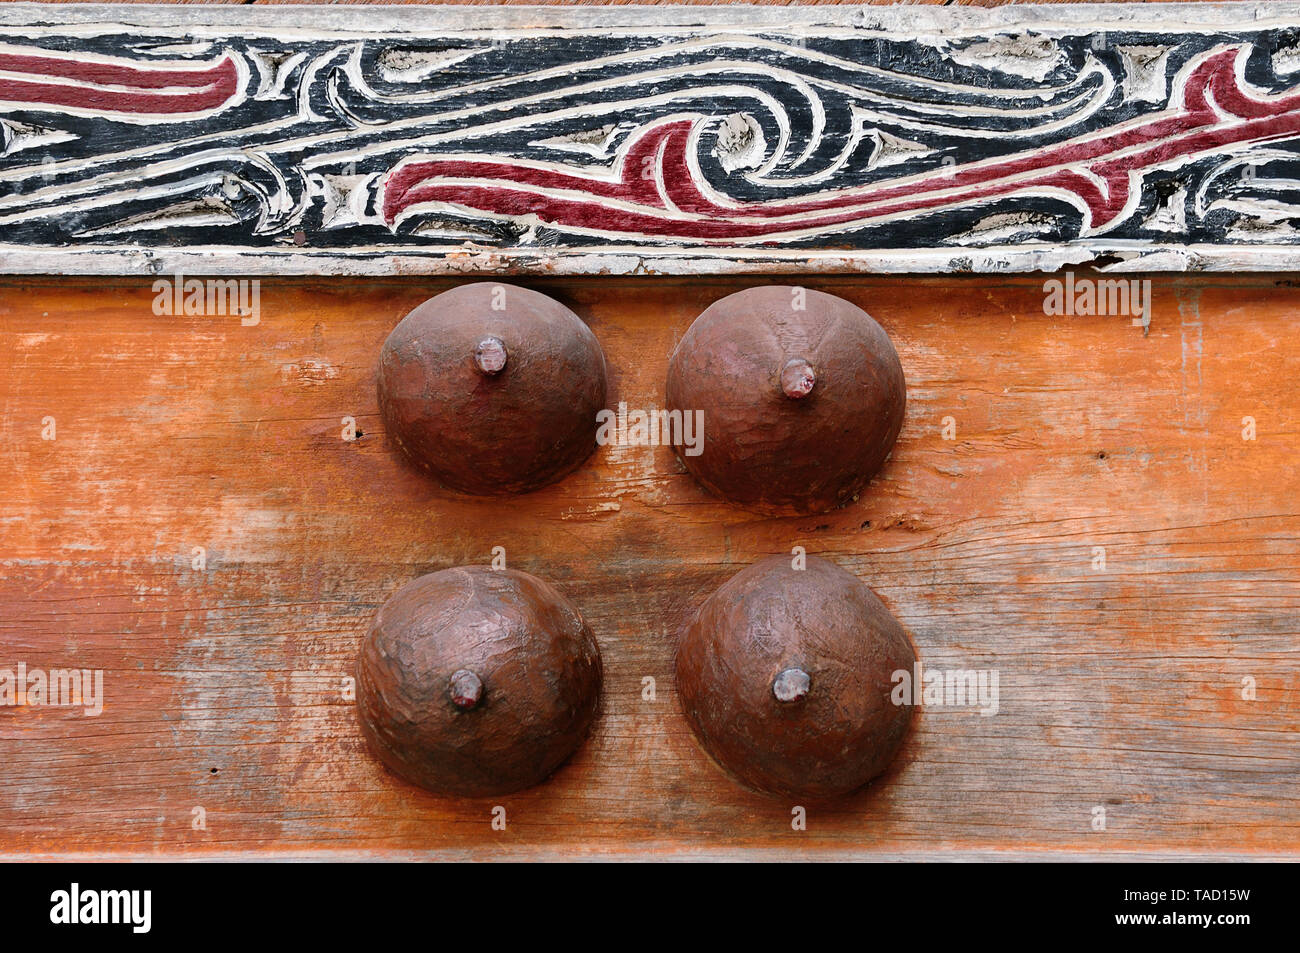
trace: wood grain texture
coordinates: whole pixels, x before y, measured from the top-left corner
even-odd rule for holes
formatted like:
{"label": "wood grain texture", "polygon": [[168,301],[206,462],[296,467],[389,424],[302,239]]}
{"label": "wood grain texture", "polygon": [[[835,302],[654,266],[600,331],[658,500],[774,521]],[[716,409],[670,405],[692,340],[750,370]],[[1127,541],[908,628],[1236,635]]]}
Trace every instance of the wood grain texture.
{"label": "wood grain texture", "polygon": [[[860,501],[825,517],[766,518],[711,500],[663,448],[605,447],[563,483],[515,501],[475,502],[442,493],[387,447],[377,414],[374,369],[384,336],[410,308],[453,283],[439,280],[267,281],[257,327],[228,318],[154,316],[147,280],[41,279],[0,284],[0,665],[103,668],[107,702],[100,718],[52,707],[0,707],[0,854],[382,853],[393,856],[714,855],[724,851],[982,857],[999,850],[1098,857],[1114,854],[1293,856],[1300,845],[1300,472],[1295,468],[1300,391],[1294,279],[1155,279],[1150,334],[1125,319],[1044,316],[1042,280],[850,278],[806,282],[863,306],[891,333],[907,375],[909,410],[894,456]],[[863,793],[835,805],[810,805],[806,832],[791,831],[791,803],[740,790],[700,753],[681,714],[671,678],[675,636],[699,602],[742,566],[800,544],[861,576],[906,626],[927,666],[998,669],[1000,712],[922,709],[893,769]],[[499,544],[512,566],[548,578],[580,607],[606,661],[604,710],[592,739],[547,785],[503,800],[435,799],[388,776],[368,755],[340,686],[374,610],[406,580],[450,565],[486,562]],[[696,314],[749,280],[534,280],[589,322],[609,358],[612,400],[661,407],[667,357]],[[507,830],[492,830],[490,809],[507,808]],[[343,416],[358,420],[358,440],[342,440]],[[1091,830],[1093,807],[1105,806],[1107,831]],[[44,417],[57,418],[57,439],[41,439]],[[194,546],[207,550],[206,570],[191,569]],[[656,678],[656,701],[642,700],[644,677]],[[1242,700],[1244,677],[1257,680],[1257,699]],[[1241,439],[1245,416],[1257,421],[1257,439]],[[192,829],[193,808],[206,809],[206,830]]]}
{"label": "wood grain texture", "polygon": [[[404,313],[448,281],[265,281],[259,327],[224,319],[154,317],[145,281],[0,282],[0,664],[104,667],[109,703],[99,719],[53,708],[0,708],[0,854],[31,857],[248,856],[449,858],[870,856],[887,859],[1294,857],[1298,846],[1300,557],[1295,280],[1201,279],[1159,283],[1149,336],[1120,319],[1044,317],[1040,282],[991,279],[816,281],[815,286],[856,300],[886,325],[902,353],[912,402],[896,456],[864,500],[827,518],[763,519],[709,500],[662,449],[606,449],[561,485],[507,505],[451,500],[401,464],[378,432],[372,373],[382,339]],[[813,808],[806,833],[790,831],[789,804],[740,791],[708,763],[689,735],[672,689],[673,636],[695,605],[742,565],[800,543],[864,577],[906,625],[928,664],[999,667],[1004,687],[998,716],[924,711],[894,771],[838,808]],[[549,576],[580,604],[606,653],[606,710],[592,742],[547,786],[507,799],[508,830],[492,831],[488,803],[433,799],[390,778],[367,755],[339,685],[374,609],[407,579],[450,564],[487,561],[491,545],[507,546],[511,565]],[[599,335],[617,379],[613,399],[659,402],[667,356],[695,313],[749,281],[586,281],[532,283],[576,307]],[[356,415],[363,435],[353,444],[340,440],[342,415]],[[1106,806],[1108,831],[1090,831],[1092,807]],[[1240,440],[1244,415],[1260,421],[1257,441]],[[1259,679],[1257,701],[1240,699],[1244,675]],[[208,571],[190,570],[195,545],[208,549]],[[58,418],[57,440],[39,439],[45,415]],[[657,702],[640,700],[645,675],[657,678]],[[1106,547],[1107,572],[1091,570],[1095,545]],[[193,807],[207,808],[207,830],[192,829]],[[958,439],[942,440],[942,417],[953,416]]]}

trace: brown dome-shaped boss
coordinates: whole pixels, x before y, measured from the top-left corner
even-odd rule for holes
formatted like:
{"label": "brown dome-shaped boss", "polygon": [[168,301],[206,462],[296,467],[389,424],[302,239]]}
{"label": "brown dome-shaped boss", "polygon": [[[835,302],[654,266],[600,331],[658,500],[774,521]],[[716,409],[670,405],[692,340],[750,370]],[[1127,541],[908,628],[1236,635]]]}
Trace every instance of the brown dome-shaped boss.
{"label": "brown dome-shaped boss", "polygon": [[606,364],[600,345],[588,327],[566,307],[541,293],[510,285],[486,282],[460,286],[421,303],[396,326],[383,345],[378,372],[379,407],[388,433],[409,457],[453,489],[478,495],[527,492],[553,482],[577,468],[596,447],[597,413],[605,406]]}
{"label": "brown dome-shaped boss", "polygon": [[677,656],[677,682],[686,716],[698,739],[712,758],[749,786],[767,792],[798,797],[834,797],[855,791],[882,772],[903,742],[911,717],[911,707],[893,704],[894,672],[912,671],[916,656],[907,634],[874,593],[855,576],[824,559],[807,555],[805,569],[793,569],[791,557],[777,556],[760,561],[735,575],[708,598],[682,636]]}
{"label": "brown dome-shaped boss", "polygon": [[714,303],[692,323],[671,357],[667,380],[668,409],[703,413],[704,437],[695,456],[677,447],[678,458],[706,489],[732,502],[766,509],[823,512],[850,501],[884,465],[902,426],[905,406],[905,383],[900,360],[885,331],[865,312],[848,301],[825,293],[796,287],[770,286],[739,291]]}
{"label": "brown dome-shaped boss", "polygon": [[362,732],[377,757],[400,777],[435,793],[474,796],[504,795],[542,782],[583,743],[598,710],[603,667],[596,641],[576,608],[547,582],[524,572],[463,566],[423,576],[402,587],[381,607],[362,645],[357,665],[357,703]]}

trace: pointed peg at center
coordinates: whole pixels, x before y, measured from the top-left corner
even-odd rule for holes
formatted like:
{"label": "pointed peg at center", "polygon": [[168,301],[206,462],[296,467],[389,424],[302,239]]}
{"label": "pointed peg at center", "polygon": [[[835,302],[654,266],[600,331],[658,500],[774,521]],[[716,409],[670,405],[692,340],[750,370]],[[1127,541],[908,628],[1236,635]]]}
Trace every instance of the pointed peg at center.
{"label": "pointed peg at center", "polygon": [[452,675],[449,688],[449,692],[452,702],[459,708],[466,710],[474,708],[481,699],[483,686],[481,680],[476,673],[466,669],[462,669],[457,671]]}
{"label": "pointed peg at center", "polygon": [[504,343],[500,338],[493,336],[488,336],[479,341],[475,349],[474,358],[477,367],[481,373],[490,376],[500,373],[505,367],[508,359],[507,351]]}
{"label": "pointed peg at center", "polygon": [[800,358],[796,358],[787,362],[782,369],[780,377],[782,389],[785,396],[791,399],[802,399],[812,392],[816,383],[816,376],[813,368],[807,360]]}
{"label": "pointed peg at center", "polygon": [[807,695],[810,689],[810,676],[804,671],[798,668],[790,668],[782,671],[776,676],[772,686],[773,694],[777,700],[783,703],[790,703],[799,701]]}

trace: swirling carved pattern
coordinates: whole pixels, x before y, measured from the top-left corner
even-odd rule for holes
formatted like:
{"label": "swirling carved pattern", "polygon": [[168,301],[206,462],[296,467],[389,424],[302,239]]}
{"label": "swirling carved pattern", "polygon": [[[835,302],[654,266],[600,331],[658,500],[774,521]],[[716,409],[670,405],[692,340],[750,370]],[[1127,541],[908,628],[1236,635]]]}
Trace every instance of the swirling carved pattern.
{"label": "swirling carved pattern", "polygon": [[203,39],[175,28],[135,31],[48,26],[36,31],[0,30],[0,246],[50,252],[50,270],[64,263],[57,253],[107,249],[221,249],[256,254],[417,255],[438,271],[440,260],[466,252],[528,253],[528,262],[645,248],[659,254],[830,253],[862,262],[881,252],[1045,247],[1300,246],[1300,95],[1290,90],[1295,30],[1253,26],[1234,32],[1129,31],[1102,39],[1088,30],[1053,36],[1009,28],[990,38],[920,39],[862,29],[775,31],[536,30],[435,32],[219,31]]}

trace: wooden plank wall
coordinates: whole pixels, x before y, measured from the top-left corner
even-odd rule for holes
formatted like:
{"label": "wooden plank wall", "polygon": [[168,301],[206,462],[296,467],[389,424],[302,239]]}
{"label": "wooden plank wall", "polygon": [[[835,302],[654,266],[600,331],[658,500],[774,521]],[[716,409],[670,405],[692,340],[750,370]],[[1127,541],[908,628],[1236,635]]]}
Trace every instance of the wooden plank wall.
{"label": "wooden plank wall", "polygon": [[[762,518],[706,497],[665,448],[604,448],[561,485],[497,504],[450,497],[393,457],[376,414],[373,365],[384,336],[405,312],[449,281],[278,281],[262,289],[260,325],[229,318],[154,316],[148,283],[45,279],[0,284],[0,426],[5,492],[0,495],[0,642],[6,663],[104,669],[107,704],[98,718],[59,708],[0,707],[0,848],[7,852],[330,850],[836,848],[874,851],[1020,849],[1285,852],[1296,849],[1300,480],[1296,464],[1300,359],[1293,328],[1300,293],[1288,279],[1156,279],[1150,334],[1123,318],[1045,317],[1041,278],[875,279],[811,281],[870,310],[894,337],[907,373],[910,409],[894,459],[860,502],[826,517]],[[700,600],[744,564],[798,544],[834,559],[871,584],[907,627],[928,665],[999,670],[1000,712],[925,710],[890,776],[846,803],[810,806],[807,831],[791,831],[791,804],[739,790],[698,751],[678,709],[671,676],[674,634]],[[551,578],[576,601],[598,635],[606,661],[605,711],[593,740],[546,786],[496,802],[437,800],[390,778],[366,755],[340,687],[371,613],[404,581],[435,568],[486,560],[503,545],[510,565]],[[667,356],[696,313],[746,281],[646,279],[527,282],[563,301],[589,322],[608,354],[615,401],[660,404]],[[495,803],[507,807],[507,831],[490,828]],[[357,419],[358,440],[342,440],[346,416]],[[1105,807],[1106,831],[1092,830],[1094,807]],[[643,700],[644,677],[656,678],[656,700]],[[1255,418],[1256,440],[1243,440],[1243,417]],[[1242,699],[1245,677],[1256,679],[1256,699]],[[193,830],[194,807],[205,809],[206,830]],[[193,547],[206,550],[206,569],[194,570]]]}
{"label": "wooden plank wall", "polygon": [[[1294,854],[1300,843],[1300,415],[1299,282],[1293,277],[1154,277],[1150,333],[1121,318],[1045,316],[1042,278],[817,278],[804,283],[860,303],[892,334],[907,373],[909,412],[894,458],[860,502],[823,518],[763,518],[706,497],[664,448],[603,448],[563,483],[518,500],[478,502],[446,494],[394,458],[375,410],[374,365],[383,337],[410,308],[453,282],[423,279],[262,281],[260,324],[244,328],[237,318],[155,316],[149,278],[0,280],[0,666],[103,669],[106,699],[102,716],[40,706],[0,707],[0,854],[381,853],[388,856],[752,855],[988,856],[1015,850],[1043,856]],[[807,830],[791,830],[791,803],[743,791],[698,750],[679,711],[671,674],[675,633],[706,594],[753,559],[798,545],[833,559],[867,580],[907,627],[927,665],[998,670],[999,713],[927,709],[888,776],[846,802],[807,805]],[[433,798],[386,775],[365,752],[341,687],[371,614],[397,587],[422,572],[487,559],[499,544],[511,565],[550,578],[578,604],[599,638],[607,669],[604,711],[592,740],[545,786],[501,800]],[[667,357],[691,320],[711,302],[755,280],[645,278],[521,281],[558,298],[589,322],[607,352],[615,400],[660,405]],[[506,807],[506,830],[491,828],[494,806]],[[343,440],[344,417],[357,420],[358,439]]]}

